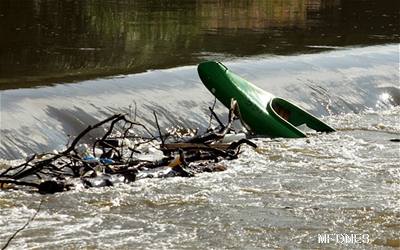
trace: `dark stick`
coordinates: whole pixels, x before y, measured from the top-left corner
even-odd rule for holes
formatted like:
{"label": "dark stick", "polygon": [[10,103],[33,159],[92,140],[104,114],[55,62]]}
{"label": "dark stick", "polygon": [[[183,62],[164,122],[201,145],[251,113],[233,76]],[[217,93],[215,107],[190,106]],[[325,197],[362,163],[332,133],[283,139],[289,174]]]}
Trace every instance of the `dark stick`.
{"label": "dark stick", "polygon": [[24,170],[30,162],[35,159],[36,155],[35,153],[32,157],[31,157],[24,163],[14,167],[10,167],[0,174],[0,177],[5,177],[5,174],[12,170],[13,170],[23,167]]}
{"label": "dark stick", "polygon": [[134,110],[134,120],[136,123],[137,115],[137,105],[135,100],[134,102],[135,105]]}
{"label": "dark stick", "polygon": [[2,250],[6,249],[10,243],[16,236],[17,234],[26,228],[29,224],[31,222],[35,219],[36,216],[39,212],[41,208],[42,202],[43,204],[43,200],[42,198],[39,204],[38,208],[35,213],[24,225],[24,226],[19,229],[10,237],[6,243],[2,248]]}
{"label": "dark stick", "polygon": [[159,134],[162,144],[162,146],[164,145],[164,141],[161,131],[158,121],[157,116],[155,111],[153,111],[154,116],[155,118],[156,124]]}
{"label": "dark stick", "polygon": [[239,147],[240,145],[245,144],[246,144],[254,148],[257,148],[257,145],[249,140],[247,139],[241,139],[238,141],[232,142],[228,148],[229,149],[233,150]]}
{"label": "dark stick", "polygon": [[123,117],[123,115],[121,114],[116,114],[94,125],[90,125],[77,136],[66,150],[52,157],[45,160],[39,162],[33,167],[23,172],[13,176],[14,179],[20,179],[35,173],[36,172],[41,170],[42,169],[51,162],[56,160],[63,156],[67,155],[68,154],[75,149],[76,144],[80,141],[80,139],[93,129],[99,127],[108,122],[118,118]]}
{"label": "dark stick", "polygon": [[[22,172],[26,170],[26,168],[28,168],[30,166],[28,162],[26,163],[28,164],[23,165],[23,167],[21,168],[13,174],[13,176],[17,175]],[[8,175],[1,175],[0,177],[11,177]]]}
{"label": "dark stick", "polygon": [[109,129],[104,135],[101,139],[100,141],[104,141],[112,132],[116,123],[124,118],[124,117],[125,116],[121,115],[112,121]]}
{"label": "dark stick", "polygon": [[213,111],[215,107],[216,103],[216,98],[215,96],[214,101],[212,107],[209,107],[209,109],[211,112],[209,122],[208,128],[207,130],[211,128],[211,124],[213,115]]}
{"label": "dark stick", "polygon": [[125,117],[124,116],[123,120],[131,124],[133,124],[141,127],[153,138],[154,138],[153,134],[150,131],[146,126],[140,123],[133,121],[130,120]]}
{"label": "dark stick", "polygon": [[124,116],[121,114],[116,114],[92,126],[90,125],[75,138],[69,147],[65,151],[61,152],[61,155],[65,155],[72,151],[75,147],[76,145],[83,136],[93,129],[97,128],[110,121]]}
{"label": "dark stick", "polygon": [[218,134],[221,138],[225,136],[226,133],[230,130],[234,120],[236,116],[235,114],[235,110],[238,106],[237,102],[232,97],[231,101],[231,105],[228,116],[228,122],[226,126],[224,128],[221,133]]}
{"label": "dark stick", "polygon": [[[209,107],[210,113],[211,111],[211,116],[215,116],[214,117],[221,127],[222,128],[224,128],[224,125],[223,124],[218,117],[214,111],[211,107]],[[210,124],[209,128],[211,125],[211,118],[210,120]]]}
{"label": "dark stick", "polygon": [[232,98],[231,104],[231,108],[229,111],[228,119],[229,119],[227,124],[226,126],[222,125],[221,130],[217,133],[215,132],[200,136],[199,136],[192,138],[186,142],[193,143],[206,143],[211,140],[216,141],[214,140],[218,140],[224,137],[226,133],[230,130],[233,123],[235,117],[234,110],[236,108],[236,104],[234,100]]}
{"label": "dark stick", "polygon": [[[108,145],[108,146],[112,146],[107,143],[104,142],[105,139],[111,134],[114,129],[115,124],[119,121],[125,118],[124,117],[123,114],[112,121],[110,127],[106,133],[104,135],[99,141]],[[96,148],[97,141],[96,141],[93,146],[93,156],[96,157],[95,150],[95,146]],[[119,153],[116,149],[116,153],[117,151],[119,156]],[[104,148],[103,146],[103,150],[104,152]],[[114,146],[113,149],[115,149]]]}

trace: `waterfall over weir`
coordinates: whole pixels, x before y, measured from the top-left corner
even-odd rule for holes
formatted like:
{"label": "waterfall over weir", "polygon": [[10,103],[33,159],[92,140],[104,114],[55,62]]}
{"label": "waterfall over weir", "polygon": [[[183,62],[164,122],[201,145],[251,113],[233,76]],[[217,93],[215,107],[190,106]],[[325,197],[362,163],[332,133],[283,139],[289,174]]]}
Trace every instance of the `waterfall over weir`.
{"label": "waterfall over weir", "polygon": [[[135,103],[137,107],[137,115],[139,120],[155,131],[152,111],[157,111],[162,128],[178,125],[205,128],[208,124],[208,115],[207,108],[212,105],[213,97],[202,84],[197,75],[196,66],[186,66],[170,69],[149,71],[144,73],[111,77],[74,83],[67,83],[35,88],[4,90],[0,91],[0,125],[1,130],[0,151],[0,159],[17,159],[31,153],[49,151],[62,148],[68,142],[68,135],[75,135],[90,124],[116,113],[132,111]],[[222,62],[231,70],[264,89],[278,96],[289,99],[318,116],[326,116],[352,112],[356,113],[368,109],[382,109],[400,103],[399,75],[399,44],[357,48],[347,48],[324,53],[289,56],[261,56]],[[221,114],[224,109],[220,104],[217,110]]]}

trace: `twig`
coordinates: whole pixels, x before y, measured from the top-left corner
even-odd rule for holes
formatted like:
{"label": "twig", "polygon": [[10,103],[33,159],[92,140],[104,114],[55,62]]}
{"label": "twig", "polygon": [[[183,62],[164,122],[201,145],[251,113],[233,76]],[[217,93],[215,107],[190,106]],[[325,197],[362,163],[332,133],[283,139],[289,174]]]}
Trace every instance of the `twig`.
{"label": "twig", "polygon": [[215,107],[216,103],[216,98],[215,96],[214,101],[212,107],[209,107],[210,112],[211,111],[210,115],[209,124],[207,130],[211,128],[211,124],[213,115],[214,113],[213,111]]}
{"label": "twig", "polygon": [[137,113],[137,105],[135,100],[133,101],[135,106],[134,111],[134,119],[133,119],[136,123]]}
{"label": "twig", "polygon": [[69,148],[68,148],[60,154],[63,155],[65,155],[70,152],[74,149],[76,145],[83,136],[87,133],[93,129],[97,128],[110,121],[124,116],[121,114],[116,114],[92,126],[91,125],[89,126],[77,136],[71,144]]}
{"label": "twig", "polygon": [[12,170],[14,170],[22,167],[24,169],[28,166],[30,162],[34,160],[36,158],[36,154],[33,155],[24,163],[14,167],[10,167],[0,174],[0,177],[8,177],[6,176],[5,175],[5,174]]}
{"label": "twig", "polygon": [[35,219],[36,216],[39,212],[41,208],[41,206],[43,202],[43,198],[42,198],[36,211],[32,217],[19,229],[10,237],[6,243],[2,248],[1,250],[3,250],[7,248],[12,240],[16,237],[17,234],[26,228],[29,224],[31,222]]}
{"label": "twig", "polygon": [[153,138],[154,138],[153,134],[150,131],[146,126],[140,123],[133,121],[130,120],[125,117],[123,117],[123,120],[127,122],[141,127]]}
{"label": "twig", "polygon": [[39,162],[37,162],[35,166],[23,172],[13,176],[14,179],[20,179],[28,176],[42,169],[50,163],[58,159],[63,156],[67,155],[72,151],[76,148],[75,147],[82,137],[83,137],[89,132],[93,129],[99,127],[108,122],[118,118],[123,117],[123,115],[121,114],[116,114],[94,125],[90,125],[77,136],[66,150],[52,157]]}
{"label": "twig", "polygon": [[240,146],[240,145],[245,144],[246,144],[254,148],[257,148],[257,145],[249,140],[244,138],[238,141],[232,142],[227,149],[229,149],[233,150]]}
{"label": "twig", "polygon": [[161,131],[158,121],[157,116],[155,111],[153,111],[153,112],[155,119],[157,128],[159,133],[160,139],[162,143],[161,145],[163,146],[164,145],[164,141]]}
{"label": "twig", "polygon": [[[212,108],[209,107],[210,113],[211,111],[211,116],[214,116],[216,120],[219,124],[221,128],[224,128],[224,125],[223,124],[218,117]],[[211,122],[211,119],[210,120]],[[210,124],[211,126],[211,123]]]}

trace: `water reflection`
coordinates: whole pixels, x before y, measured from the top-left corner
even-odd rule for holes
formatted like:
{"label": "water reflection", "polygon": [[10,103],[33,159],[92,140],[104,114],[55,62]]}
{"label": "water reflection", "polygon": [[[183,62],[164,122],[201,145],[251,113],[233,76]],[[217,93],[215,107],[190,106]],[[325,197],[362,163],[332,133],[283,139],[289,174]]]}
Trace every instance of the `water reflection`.
{"label": "water reflection", "polygon": [[221,58],[262,54],[286,54],[318,51],[327,47],[322,46],[338,46],[376,44],[399,41],[399,2],[395,0],[374,1],[370,0],[359,1],[319,0],[276,0],[260,1],[242,0],[238,1],[164,0],[112,0],[108,1],[86,0],[56,0],[52,1],[40,0],[1,0],[0,8],[0,89],[14,88],[41,85],[46,83],[72,81],[109,75],[139,72],[149,69],[169,67],[196,63],[207,58]]}

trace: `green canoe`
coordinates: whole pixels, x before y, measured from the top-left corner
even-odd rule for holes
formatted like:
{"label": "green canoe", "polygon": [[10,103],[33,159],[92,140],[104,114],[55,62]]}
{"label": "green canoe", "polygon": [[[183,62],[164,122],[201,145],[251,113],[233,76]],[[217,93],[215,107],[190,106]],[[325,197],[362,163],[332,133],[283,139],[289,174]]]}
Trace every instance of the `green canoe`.
{"label": "green canoe", "polygon": [[276,97],[252,84],[244,79],[236,75],[230,71],[221,63],[212,61],[201,63],[198,67],[198,73],[203,83],[219,101],[229,108],[233,97],[238,103],[241,119],[253,133],[260,135],[267,135],[273,137],[280,137],[293,138],[306,137],[306,134],[297,127],[305,124],[309,128],[321,132],[331,132],[335,131],[334,129],[311,114],[284,99]]}

